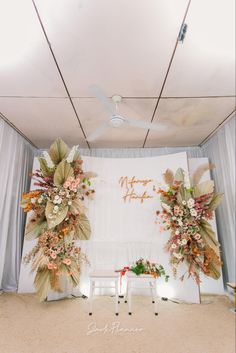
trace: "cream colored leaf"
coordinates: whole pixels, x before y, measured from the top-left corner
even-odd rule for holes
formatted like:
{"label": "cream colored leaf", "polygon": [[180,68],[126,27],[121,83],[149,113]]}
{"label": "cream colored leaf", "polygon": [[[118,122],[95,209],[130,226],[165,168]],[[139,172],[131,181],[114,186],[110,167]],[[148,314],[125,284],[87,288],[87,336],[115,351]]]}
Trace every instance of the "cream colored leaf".
{"label": "cream colored leaf", "polygon": [[39,157],[38,159],[40,164],[40,169],[44,177],[48,176],[51,172],[47,165],[47,164],[44,158]]}
{"label": "cream colored leaf", "polygon": [[68,211],[68,206],[65,206],[59,209],[58,213],[54,214],[53,211],[55,205],[52,202],[48,201],[46,206],[45,213],[47,220],[49,230],[50,229],[51,229],[58,225],[66,218]]}
{"label": "cream colored leaf", "polygon": [[200,228],[200,233],[201,235],[208,245],[214,249],[217,249],[219,245],[218,241],[216,239],[216,235],[213,229],[212,228],[211,224],[207,222],[208,221],[202,219],[199,226]]}
{"label": "cream colored leaf", "polygon": [[67,178],[71,176],[74,176],[73,167],[72,169],[71,165],[64,160],[60,162],[55,171],[54,176],[54,184],[59,187],[63,185]]}
{"label": "cream colored leaf", "polygon": [[85,210],[85,206],[83,201],[78,198],[77,198],[73,200],[69,210],[75,215],[80,214],[84,214]]}
{"label": "cream colored leaf", "polygon": [[31,240],[37,238],[47,226],[47,222],[44,216],[43,217],[39,217],[34,215],[32,216],[31,216],[27,224],[25,232],[25,237],[27,240]]}
{"label": "cream colored leaf", "polygon": [[55,164],[59,164],[67,155],[69,151],[69,148],[61,138],[57,138],[50,147],[49,151],[48,152],[52,160]]}
{"label": "cream colored leaf", "polygon": [[85,240],[89,239],[91,234],[91,230],[90,223],[86,215],[85,214],[81,214],[79,217],[79,219],[78,223],[76,227],[75,235],[75,239]]}
{"label": "cream colored leaf", "polygon": [[207,180],[209,181],[206,181],[194,186],[193,189],[193,193],[194,197],[199,197],[206,194],[212,193],[214,190],[214,182],[211,180]]}
{"label": "cream colored leaf", "polygon": [[51,289],[50,277],[50,273],[48,269],[46,268],[45,268],[37,271],[34,282],[35,288],[40,301],[44,301],[47,297]]}
{"label": "cream colored leaf", "polygon": [[184,182],[184,172],[182,168],[179,168],[176,172],[174,176],[174,179],[175,181]]}
{"label": "cream colored leaf", "polygon": [[224,195],[223,193],[215,193],[213,196],[213,197],[209,205],[209,208],[213,211],[215,211],[218,206],[221,202],[222,199]]}

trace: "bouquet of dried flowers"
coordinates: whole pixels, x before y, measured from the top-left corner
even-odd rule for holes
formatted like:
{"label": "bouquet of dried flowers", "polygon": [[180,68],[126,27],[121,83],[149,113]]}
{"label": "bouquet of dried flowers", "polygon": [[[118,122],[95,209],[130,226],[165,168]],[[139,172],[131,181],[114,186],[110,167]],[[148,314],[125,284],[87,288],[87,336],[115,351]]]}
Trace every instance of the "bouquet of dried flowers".
{"label": "bouquet of dried flowers", "polygon": [[[174,275],[176,275],[178,265],[183,262],[187,263],[188,269],[188,275],[194,278],[199,285],[200,281],[200,271],[206,275],[215,279],[220,278],[220,273],[221,261],[219,255],[219,245],[212,227],[208,221],[213,219],[215,210],[219,204],[223,195],[219,193],[214,193],[214,185],[213,181],[207,181],[200,183],[199,182],[204,171],[209,168],[200,168],[193,176],[191,181],[188,174],[182,169],[178,169],[175,175],[168,169],[164,174],[164,178],[167,185],[165,189],[162,188],[157,191],[161,196],[162,211],[157,212],[161,224],[160,231],[170,230],[171,235],[166,245],[166,249],[170,254],[170,262],[173,268]],[[184,275],[180,278],[184,280]]]}
{"label": "bouquet of dried flowers", "polygon": [[50,290],[62,292],[61,283],[62,276],[66,277],[75,287],[79,284],[81,262],[87,262],[85,255],[81,253],[81,249],[74,244],[77,239],[89,239],[91,231],[89,221],[85,214],[84,199],[93,195],[94,191],[91,187],[90,178],[96,175],[93,173],[87,173],[82,170],[82,160],[76,145],[70,151],[66,144],[60,139],[57,139],[51,146],[48,152],[43,152],[43,156],[39,158],[40,166],[40,170],[36,170],[32,175],[35,180],[35,184],[39,189],[23,194],[21,205],[24,209],[24,212],[32,212],[26,227],[25,236],[26,240],[38,239],[37,245],[24,258],[25,263],[32,262],[32,270],[36,272],[34,284],[41,301],[45,300]]}

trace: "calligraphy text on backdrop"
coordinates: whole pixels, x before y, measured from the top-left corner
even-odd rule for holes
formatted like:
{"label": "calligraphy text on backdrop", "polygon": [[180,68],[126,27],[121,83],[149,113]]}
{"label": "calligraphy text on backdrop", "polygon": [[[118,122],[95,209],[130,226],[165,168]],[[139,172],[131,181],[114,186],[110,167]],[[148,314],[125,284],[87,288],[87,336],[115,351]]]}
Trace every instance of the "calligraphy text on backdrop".
{"label": "calligraphy text on backdrop", "polygon": [[150,184],[154,181],[151,179],[139,179],[134,176],[130,178],[130,180],[128,176],[123,176],[119,179],[119,183],[121,187],[124,191],[123,198],[124,202],[128,201],[129,202],[133,201],[131,200],[136,200],[141,202],[143,204],[144,200],[154,198],[146,191],[148,190],[144,190],[141,194],[136,192],[135,190],[135,186],[138,185],[142,185],[143,187],[147,187],[149,183]]}

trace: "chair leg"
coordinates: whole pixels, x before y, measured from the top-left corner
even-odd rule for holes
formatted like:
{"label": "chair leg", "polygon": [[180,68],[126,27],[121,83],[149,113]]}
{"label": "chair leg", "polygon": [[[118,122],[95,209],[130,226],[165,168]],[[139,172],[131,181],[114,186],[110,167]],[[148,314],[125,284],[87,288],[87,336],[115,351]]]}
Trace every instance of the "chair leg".
{"label": "chair leg", "polygon": [[128,311],[129,315],[132,315],[132,302],[131,304],[132,295],[131,291],[132,291],[131,285],[131,281],[129,280],[128,280],[127,287],[128,303]]}
{"label": "chair leg", "polygon": [[153,283],[151,282],[149,282],[151,295],[152,299],[152,303],[155,304],[155,296],[154,292]]}
{"label": "chair leg", "polygon": [[155,298],[154,309],[155,311],[154,310],[156,317],[158,315],[157,308],[157,282],[155,278],[154,285],[154,292]]}
{"label": "chair leg", "polygon": [[90,292],[89,296],[90,310],[89,315],[92,315],[93,309],[93,299],[94,285],[94,281],[92,280],[90,280]]}
{"label": "chair leg", "polygon": [[118,290],[118,280],[115,280],[115,314],[118,315],[119,315],[119,311],[118,304],[119,302],[118,297],[119,299],[118,293],[119,295]]}

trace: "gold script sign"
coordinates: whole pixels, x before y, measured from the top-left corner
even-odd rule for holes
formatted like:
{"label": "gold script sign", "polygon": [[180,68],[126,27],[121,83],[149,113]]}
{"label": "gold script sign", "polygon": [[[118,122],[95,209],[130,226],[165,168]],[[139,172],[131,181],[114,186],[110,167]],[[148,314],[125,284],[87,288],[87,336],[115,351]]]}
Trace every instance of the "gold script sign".
{"label": "gold script sign", "polygon": [[144,190],[140,195],[140,193],[138,194],[135,190],[135,186],[139,184],[143,186],[144,187],[148,187],[146,186],[154,181],[151,179],[139,179],[134,176],[131,179],[127,176],[123,176],[119,179],[119,183],[121,187],[124,191],[123,198],[124,202],[130,202],[134,200],[140,201],[143,204],[144,200],[153,198],[153,196],[149,195],[147,191],[148,190]]}

